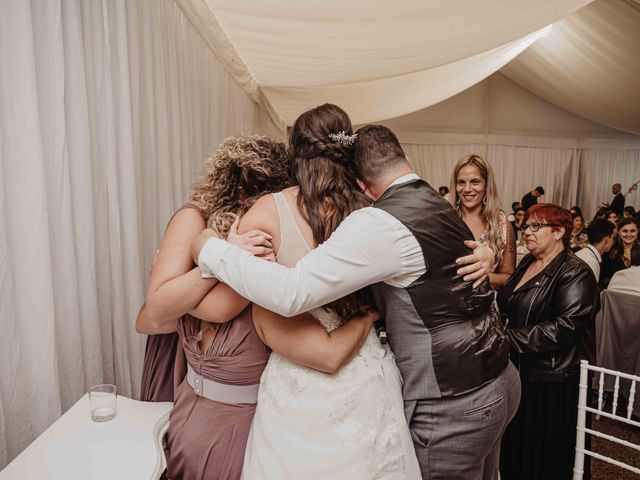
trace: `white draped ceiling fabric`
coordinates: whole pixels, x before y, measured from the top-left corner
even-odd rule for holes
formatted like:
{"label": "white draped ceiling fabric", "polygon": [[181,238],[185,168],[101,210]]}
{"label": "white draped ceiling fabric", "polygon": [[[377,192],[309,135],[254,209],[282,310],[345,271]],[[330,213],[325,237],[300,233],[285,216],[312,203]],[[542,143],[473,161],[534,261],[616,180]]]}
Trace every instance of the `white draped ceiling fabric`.
{"label": "white draped ceiling fabric", "polygon": [[[411,0],[400,3],[377,0],[366,2],[274,0],[259,3],[252,0],[207,0],[216,21],[209,24],[211,29],[222,30],[279,116],[290,126],[298,115],[309,108],[327,101],[339,104],[349,113],[354,124],[374,122],[416,111],[446,99],[473,85],[508,63],[541,36],[545,27],[588,4],[591,0],[545,0],[531,1],[493,0],[479,1]],[[206,0],[190,0],[196,3]]]}
{"label": "white draped ceiling fabric", "polygon": [[259,106],[239,87],[173,0],[45,1],[3,0],[0,22],[0,246],[0,469],[94,384],[115,383],[122,395],[138,396],[145,338],[134,331],[134,319],[143,299],[150,260],[172,211],[180,204],[203,160],[226,135],[261,131],[269,122]]}
{"label": "white draped ceiling fabric", "polygon": [[501,70],[505,75],[537,95],[567,110],[604,125],[635,134],[640,134],[640,3],[629,0],[598,0],[575,13],[555,23],[551,31]]}

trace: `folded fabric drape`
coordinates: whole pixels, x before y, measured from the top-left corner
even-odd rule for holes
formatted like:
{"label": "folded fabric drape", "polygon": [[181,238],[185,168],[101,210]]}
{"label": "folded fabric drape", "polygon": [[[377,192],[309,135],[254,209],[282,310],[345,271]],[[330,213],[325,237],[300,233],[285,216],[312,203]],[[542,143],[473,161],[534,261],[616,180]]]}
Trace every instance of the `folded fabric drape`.
{"label": "folded fabric drape", "polygon": [[631,0],[597,0],[579,11],[555,23],[552,30],[546,37],[541,39],[501,70],[505,75],[537,95],[565,109],[602,124],[631,133],[640,134],[640,66],[638,50],[640,43],[640,4]]}
{"label": "folded fabric drape", "polygon": [[327,101],[340,104],[357,124],[382,120],[421,109],[458,93],[484,78],[516,56],[534,41],[533,33],[588,4],[591,0],[541,0],[534,2],[518,2],[461,0],[454,2],[411,0],[399,3],[380,0],[364,2],[273,0],[262,2],[247,0],[187,0],[192,3],[207,2],[216,19],[216,28],[220,28],[274,108],[288,124],[308,108]]}

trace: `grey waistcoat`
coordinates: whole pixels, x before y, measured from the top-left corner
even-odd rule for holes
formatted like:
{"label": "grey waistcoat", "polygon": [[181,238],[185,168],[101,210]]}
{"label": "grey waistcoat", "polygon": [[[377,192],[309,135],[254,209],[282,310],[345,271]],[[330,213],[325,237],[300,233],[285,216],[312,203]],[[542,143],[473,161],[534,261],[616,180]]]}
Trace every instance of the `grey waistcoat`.
{"label": "grey waistcoat", "polygon": [[423,180],[417,180],[389,188],[373,205],[389,213],[405,225],[416,238],[422,250],[427,272],[405,289],[381,283],[372,286],[377,306],[385,317],[389,341],[404,379],[403,396],[405,400],[454,396],[471,391],[495,379],[507,367],[509,350],[494,302],[494,295],[487,279],[477,290],[455,273],[459,267],[455,262],[456,258],[470,254],[470,250],[462,243],[467,239],[473,239],[472,233],[447,201]]}

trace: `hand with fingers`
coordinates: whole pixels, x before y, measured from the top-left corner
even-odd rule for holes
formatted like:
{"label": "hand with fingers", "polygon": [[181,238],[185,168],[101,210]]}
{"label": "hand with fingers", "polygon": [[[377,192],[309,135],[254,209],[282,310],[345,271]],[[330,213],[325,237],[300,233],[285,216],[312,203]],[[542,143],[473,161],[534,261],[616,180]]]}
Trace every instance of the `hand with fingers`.
{"label": "hand with fingers", "polygon": [[466,240],[465,245],[473,250],[473,254],[456,259],[456,263],[464,267],[457,270],[457,274],[463,276],[464,281],[474,281],[473,288],[478,287],[491,272],[495,261],[495,254],[494,250],[482,242]]}
{"label": "hand with fingers", "polygon": [[240,219],[238,218],[231,226],[226,241],[243,249],[256,256],[263,257],[267,259],[274,254],[273,250],[273,246],[271,242],[272,236],[260,230],[251,230],[242,234],[238,234],[238,227]]}

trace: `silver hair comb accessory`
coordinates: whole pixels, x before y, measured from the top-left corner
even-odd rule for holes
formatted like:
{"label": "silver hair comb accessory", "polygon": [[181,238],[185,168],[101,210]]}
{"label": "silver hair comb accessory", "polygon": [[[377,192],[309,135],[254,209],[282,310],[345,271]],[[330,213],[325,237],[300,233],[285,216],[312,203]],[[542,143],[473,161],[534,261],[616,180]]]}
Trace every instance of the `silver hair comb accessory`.
{"label": "silver hair comb accessory", "polygon": [[339,142],[346,146],[352,146],[355,141],[357,137],[357,132],[351,135],[347,135],[344,131],[342,131],[336,134],[334,133],[329,133],[329,139],[335,142]]}

